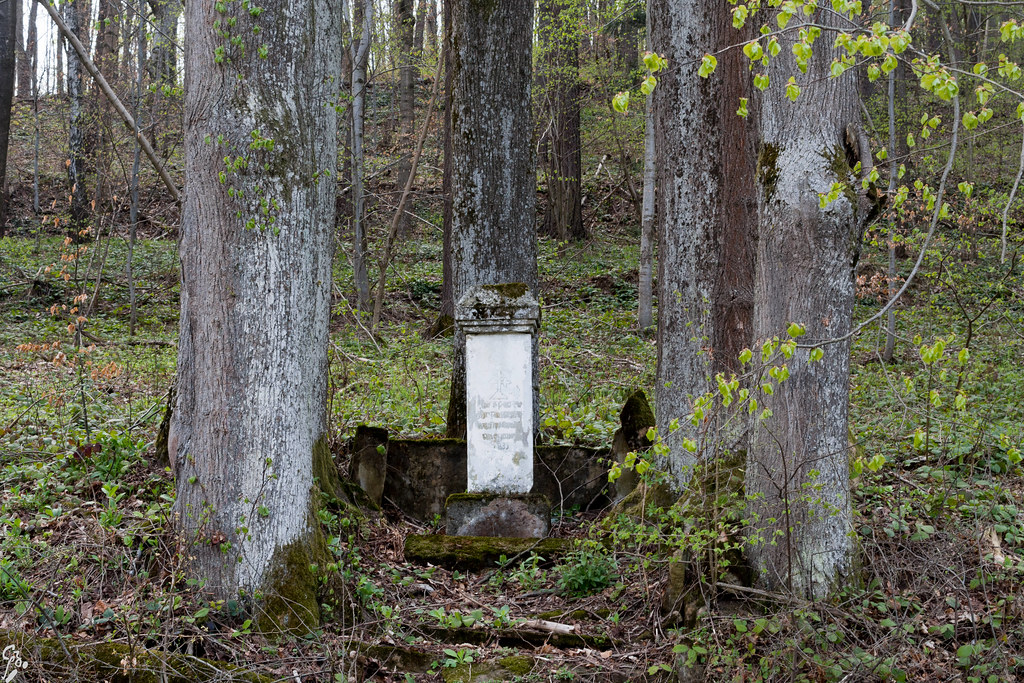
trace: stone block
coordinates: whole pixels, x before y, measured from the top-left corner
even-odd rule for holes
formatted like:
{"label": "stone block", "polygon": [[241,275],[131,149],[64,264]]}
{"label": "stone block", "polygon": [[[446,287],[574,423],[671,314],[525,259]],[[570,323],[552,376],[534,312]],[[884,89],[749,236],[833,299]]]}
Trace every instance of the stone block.
{"label": "stone block", "polygon": [[544,538],[550,530],[550,503],[544,495],[528,494],[514,496],[484,493],[451,494],[446,503],[446,527],[448,536],[487,536],[517,538]]}
{"label": "stone block", "polygon": [[387,473],[389,435],[387,429],[362,425],[357,428],[352,445],[352,454],[350,468],[350,479],[358,483],[371,501],[380,506],[384,492]]}
{"label": "stone block", "polygon": [[449,439],[427,440],[407,440],[391,439],[388,444],[387,475],[384,488],[384,497],[412,518],[422,521],[429,521],[445,512],[445,502],[450,495],[466,491],[466,441]]}
{"label": "stone block", "polygon": [[534,448],[534,482],[532,493],[542,494],[550,500],[554,510],[603,508],[611,502],[609,497],[608,466],[609,451],[575,446],[539,446]]}

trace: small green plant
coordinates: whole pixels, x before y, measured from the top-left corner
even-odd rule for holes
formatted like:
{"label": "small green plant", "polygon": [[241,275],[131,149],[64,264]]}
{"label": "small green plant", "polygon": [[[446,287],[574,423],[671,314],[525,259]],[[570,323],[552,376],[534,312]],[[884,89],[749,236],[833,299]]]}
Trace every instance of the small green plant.
{"label": "small green plant", "polygon": [[617,566],[615,558],[597,547],[582,547],[572,552],[555,570],[558,574],[557,584],[563,593],[572,597],[582,597],[600,592],[612,585],[617,573]]}
{"label": "small green plant", "polygon": [[509,579],[515,582],[525,591],[531,591],[536,590],[541,586],[547,582],[547,573],[538,566],[544,559],[535,553],[531,553],[530,557],[520,563],[519,567],[509,575]]}
{"label": "small green plant", "polygon": [[446,656],[442,663],[444,668],[455,668],[464,664],[469,664],[475,661],[471,650],[455,650],[446,648],[442,651]]}

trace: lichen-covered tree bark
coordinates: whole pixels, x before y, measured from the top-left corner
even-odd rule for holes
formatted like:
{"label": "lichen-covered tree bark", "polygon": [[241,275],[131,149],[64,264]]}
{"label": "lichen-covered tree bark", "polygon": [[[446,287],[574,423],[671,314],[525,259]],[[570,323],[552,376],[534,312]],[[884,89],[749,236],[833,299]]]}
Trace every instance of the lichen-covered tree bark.
{"label": "lichen-covered tree bark", "polygon": [[[859,122],[856,81],[852,71],[838,79],[829,79],[829,64],[835,55],[825,35],[817,43],[806,74],[798,72],[791,52],[797,29],[791,25],[791,32],[780,35],[781,51],[768,68],[772,86],[764,93],[761,116],[762,137],[757,178],[759,198],[759,223],[753,333],[758,341],[784,335],[791,321],[807,326],[804,344],[842,337],[851,331],[854,296],[853,272],[859,249],[858,198],[851,188],[823,209],[819,205],[819,193],[828,193],[834,181],[855,188],[844,143],[847,126]],[[760,405],[771,410],[771,416],[754,423],[746,469],[749,526],[749,555],[760,582],[769,588],[814,598],[823,596],[850,568],[852,548],[849,490],[848,429],[849,340],[825,347],[823,360],[809,363],[809,348],[800,348],[788,363],[789,377],[769,396],[759,396]],[[795,102],[788,100],[785,87],[791,75],[802,90]],[[835,21],[832,13],[822,10],[809,19],[823,26]]]}
{"label": "lichen-covered tree bark", "polygon": [[[734,315],[732,302],[745,296],[740,280],[751,271],[740,255],[749,253],[754,231],[754,217],[734,210],[744,202],[744,185],[734,183],[754,162],[743,152],[750,133],[747,123],[735,114],[747,77],[742,69],[724,68],[705,79],[696,74],[702,56],[736,37],[724,31],[728,14],[712,3],[695,1],[651,0],[648,10],[652,49],[668,60],[667,70],[657,73],[658,83],[654,91],[654,137],[658,154],[656,203],[658,244],[657,382],[655,400],[658,431],[670,449],[663,464],[677,489],[686,484],[694,461],[712,455],[722,444],[716,421],[711,420],[694,429],[685,418],[692,410],[693,397],[711,390],[714,373],[730,368],[725,358],[750,335],[750,326]],[[698,447],[694,453],[683,449],[683,437],[693,438]],[[723,283],[729,272],[737,283]],[[672,432],[671,424],[678,419],[680,428]]]}
{"label": "lichen-covered tree bark", "polygon": [[[450,240],[453,301],[457,302],[472,285],[517,282],[528,284],[535,296],[538,281],[535,224],[536,185],[532,136],[531,92],[533,0],[482,1],[478,0],[452,0],[452,119],[452,223]],[[457,332],[455,336],[455,356],[447,425],[449,436],[464,436],[466,429],[464,338]]]}
{"label": "lichen-covered tree bark", "polygon": [[323,563],[324,542],[315,514],[314,467],[326,454],[327,353],[336,162],[336,105],[340,58],[341,17],[339,0],[261,0],[258,7],[190,0],[186,9],[185,194],[180,248],[182,280],[177,396],[168,447],[175,464],[177,497],[174,509],[194,577],[201,578],[205,590],[222,599],[259,598],[261,628],[304,631],[316,624],[319,611],[310,564]]}

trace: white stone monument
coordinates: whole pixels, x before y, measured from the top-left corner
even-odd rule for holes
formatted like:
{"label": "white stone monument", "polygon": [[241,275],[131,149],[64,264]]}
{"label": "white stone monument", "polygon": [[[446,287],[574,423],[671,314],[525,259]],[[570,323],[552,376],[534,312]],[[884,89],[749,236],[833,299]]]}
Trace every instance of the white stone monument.
{"label": "white stone monument", "polygon": [[456,509],[449,505],[449,534],[460,534],[459,529],[489,529],[487,534],[464,532],[473,535],[520,535],[503,529],[512,524],[530,528],[531,537],[540,529],[546,530],[548,522],[543,499],[529,496],[533,486],[534,396],[535,383],[532,350],[540,315],[539,304],[523,283],[478,286],[468,291],[457,304],[455,320],[465,335],[467,422],[467,493],[460,497]]}

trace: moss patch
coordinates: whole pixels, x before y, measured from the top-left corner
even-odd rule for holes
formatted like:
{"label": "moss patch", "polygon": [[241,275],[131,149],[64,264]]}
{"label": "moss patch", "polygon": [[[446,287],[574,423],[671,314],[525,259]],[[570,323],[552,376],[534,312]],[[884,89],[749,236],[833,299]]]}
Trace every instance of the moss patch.
{"label": "moss patch", "polygon": [[541,540],[533,539],[487,537],[427,535],[408,535],[405,541],[404,550],[406,562],[429,563],[450,568],[475,569],[494,567],[502,555],[508,558],[524,553],[535,552],[547,559],[570,552],[573,544],[565,539],[550,538]]}
{"label": "moss patch", "polygon": [[315,443],[313,447],[313,472],[314,480],[318,483],[320,490],[330,498],[337,499],[344,499],[345,491],[331,452],[327,443],[327,435],[322,435]]}
{"label": "moss patch", "polygon": [[765,202],[770,202],[774,196],[779,176],[778,159],[781,150],[778,146],[766,143],[761,145],[756,171],[756,177],[761,184],[763,189],[763,195]]}
{"label": "moss patch", "polygon": [[255,624],[258,631],[270,637],[285,635],[302,636],[315,630],[320,624],[320,614],[317,594],[318,584],[313,568],[314,564],[322,571],[327,565],[329,558],[325,540],[319,525],[315,525],[305,536],[277,550],[271,561],[271,570],[262,588],[263,599],[257,608]]}
{"label": "moss patch", "polygon": [[528,286],[524,283],[517,282],[513,283],[506,283],[487,285],[481,286],[481,289],[494,292],[505,299],[517,299],[523,296],[529,291]]}
{"label": "moss patch", "polygon": [[634,441],[642,441],[643,445],[633,446],[646,448],[651,444],[646,436],[647,430],[655,425],[655,417],[645,393],[643,390],[637,390],[628,397],[620,412],[620,422],[626,437],[632,445]]}
{"label": "moss patch", "polygon": [[523,655],[518,656],[511,656],[500,659],[497,664],[510,674],[522,676],[527,674],[533,669],[534,661],[531,657]]}
{"label": "moss patch", "polygon": [[[20,651],[21,656],[29,665],[31,673],[50,680],[107,681],[114,683],[201,683],[217,681],[223,683],[269,683],[277,677],[263,675],[226,663],[117,643],[83,643],[78,641],[62,646],[58,639],[37,637],[23,632],[0,631],[0,649],[11,645]],[[128,668],[123,665],[124,661],[133,663]]]}

